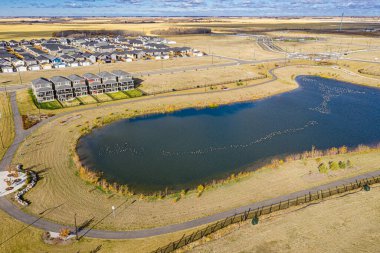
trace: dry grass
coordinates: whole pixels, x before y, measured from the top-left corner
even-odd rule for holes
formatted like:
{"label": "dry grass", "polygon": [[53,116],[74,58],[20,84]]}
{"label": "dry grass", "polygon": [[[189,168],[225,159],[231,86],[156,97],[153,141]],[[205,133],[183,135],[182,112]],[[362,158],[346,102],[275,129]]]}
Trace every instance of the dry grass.
{"label": "dry grass", "polygon": [[220,253],[229,252],[330,252],[377,252],[379,246],[380,230],[378,226],[380,222],[380,189],[378,184],[376,188],[372,188],[370,192],[363,191],[340,198],[336,197],[308,207],[303,209],[294,208],[267,216],[260,219],[260,223],[254,227],[249,222],[226,229],[217,234],[210,237],[215,239],[206,238],[202,243],[204,245],[196,246],[201,242],[196,242],[192,246],[187,248],[186,252],[198,252],[207,253],[216,252]]}
{"label": "dry grass", "polygon": [[192,35],[188,36],[180,36],[168,37],[171,39],[176,41],[179,46],[189,46],[205,52],[208,54],[211,54],[240,59],[247,60],[259,60],[271,58],[281,58],[282,54],[271,52],[265,51],[258,45],[254,39],[236,36],[220,35],[215,36],[215,35]]}
{"label": "dry grass", "polygon": [[256,78],[260,77],[259,72],[261,71],[257,69],[257,66],[245,65],[238,66],[224,67],[192,71],[182,72],[178,73],[158,75],[148,76],[142,78],[143,80],[142,86],[140,88],[148,93],[157,91],[177,89],[190,88],[205,85],[216,84],[222,82],[236,83],[239,80],[247,79]]}
{"label": "dry grass", "polygon": [[1,160],[6,151],[10,145],[11,145],[14,138],[14,129],[13,118],[11,109],[9,101],[9,97],[6,93],[2,92],[0,94],[0,149],[0,158]]}
{"label": "dry grass", "polygon": [[[113,113],[122,117],[133,116],[135,111],[139,114],[198,106],[206,106],[212,104],[224,104],[236,101],[251,100],[294,89],[297,85],[290,81],[279,81],[257,86],[216,93],[210,93],[178,96],[165,98],[158,96],[154,99],[146,100],[136,100],[127,104],[121,104],[111,108],[97,108],[90,113],[83,113],[81,118],[74,120],[63,126],[58,123],[66,117],[51,122],[36,131],[20,148],[13,162],[19,162],[38,171],[47,169],[38,185],[26,197],[33,203],[25,210],[34,213],[38,213],[50,207],[65,203],[60,208],[48,215],[49,219],[72,223],[73,211],[78,214],[79,219],[85,220],[93,216],[98,219],[108,212],[110,206],[123,202],[125,198],[114,195],[110,195],[94,190],[93,186],[85,184],[76,174],[70,158],[70,153],[76,140],[80,135],[80,128],[89,122],[94,122],[96,117],[106,116]],[[224,186],[207,192],[198,199],[194,193],[176,203],[171,199],[151,202],[144,200],[139,200],[132,206],[128,207],[128,212],[118,211],[118,223],[111,219],[106,220],[99,226],[105,228],[134,229],[151,227],[180,222],[211,214],[253,202],[277,196],[335,180],[339,178],[350,176],[376,169],[380,161],[380,155],[376,152],[367,154],[347,155],[335,159],[351,159],[357,168],[329,176],[321,176],[317,171],[317,165],[314,160],[290,162],[284,165],[279,169],[267,169],[256,172],[250,177],[238,183]],[[266,187],[269,183],[277,186],[270,189]],[[314,176],[309,176],[310,170]]]}
{"label": "dry grass", "polygon": [[268,34],[272,37],[308,37],[317,38],[317,41],[293,42],[275,41],[275,45],[276,44],[288,52],[316,53],[321,53],[338,52],[342,53],[359,50],[370,49],[376,46],[380,46],[380,40],[378,39],[361,36],[338,35],[324,34],[317,34],[297,32],[272,32]]}

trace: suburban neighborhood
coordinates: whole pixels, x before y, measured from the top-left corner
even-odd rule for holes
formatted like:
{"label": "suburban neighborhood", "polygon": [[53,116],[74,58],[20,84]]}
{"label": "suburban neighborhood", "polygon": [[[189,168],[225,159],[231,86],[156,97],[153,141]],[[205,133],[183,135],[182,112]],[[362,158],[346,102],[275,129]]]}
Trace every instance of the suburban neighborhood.
{"label": "suburban neighborhood", "polygon": [[113,37],[103,36],[95,36],[97,37],[69,38],[63,37],[59,38],[41,39],[0,41],[0,68],[1,72],[6,73],[52,69],[57,69],[71,67],[89,66],[96,63],[100,64],[104,63],[125,62],[129,62],[139,60],[166,60],[175,57],[202,56],[204,53],[189,47],[171,47],[176,41],[169,41],[163,38],[148,36],[140,36],[136,38],[129,38],[122,36]]}

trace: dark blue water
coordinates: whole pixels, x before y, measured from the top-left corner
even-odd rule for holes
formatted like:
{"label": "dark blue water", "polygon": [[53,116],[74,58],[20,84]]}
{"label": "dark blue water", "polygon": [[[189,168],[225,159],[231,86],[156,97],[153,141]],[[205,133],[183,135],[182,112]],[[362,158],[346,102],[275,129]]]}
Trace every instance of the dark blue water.
{"label": "dark blue water", "polygon": [[276,156],[310,150],[313,145],[320,149],[345,145],[354,146],[361,144],[372,144],[380,142],[380,90],[317,77],[301,76],[296,79],[300,86],[297,90],[260,101],[222,106],[215,109],[187,109],[168,114],[154,115],[118,121],[95,131],[79,140],[78,152],[83,162],[92,169],[102,171],[108,180],[126,184],[138,191],[153,191],[166,189],[182,189],[223,177],[233,172],[246,169],[256,162]]}

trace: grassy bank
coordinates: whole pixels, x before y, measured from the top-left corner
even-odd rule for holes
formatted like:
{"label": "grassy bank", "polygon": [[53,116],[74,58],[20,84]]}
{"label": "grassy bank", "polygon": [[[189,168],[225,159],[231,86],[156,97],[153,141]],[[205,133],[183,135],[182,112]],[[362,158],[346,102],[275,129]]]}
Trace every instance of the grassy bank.
{"label": "grassy bank", "polygon": [[4,92],[0,92],[0,146],[0,160],[2,159],[6,151],[13,141],[15,133],[14,127],[13,116],[9,99],[9,95]]}

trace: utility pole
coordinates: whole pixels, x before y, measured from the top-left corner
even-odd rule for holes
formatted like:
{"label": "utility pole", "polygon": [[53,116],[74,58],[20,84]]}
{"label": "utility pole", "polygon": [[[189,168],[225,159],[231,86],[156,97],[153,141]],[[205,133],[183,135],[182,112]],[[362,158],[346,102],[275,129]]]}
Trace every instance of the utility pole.
{"label": "utility pole", "polygon": [[74,215],[75,232],[76,238],[77,241],[79,239],[78,234],[78,230],[76,216],[76,212]]}
{"label": "utility pole", "polygon": [[342,31],[342,25],[344,14],[345,13],[342,13],[340,25],[339,31]]}
{"label": "utility pole", "polygon": [[[3,134],[1,131],[0,134],[1,145],[3,148],[4,150],[5,148],[3,140]],[[1,118],[3,115],[2,116],[0,112],[0,120]]]}
{"label": "utility pole", "polygon": [[21,86],[22,84],[22,80],[20,71],[18,71],[20,82]]}
{"label": "utility pole", "polygon": [[5,150],[5,146],[3,140],[2,134],[0,131],[0,138],[3,150],[4,148]]}

